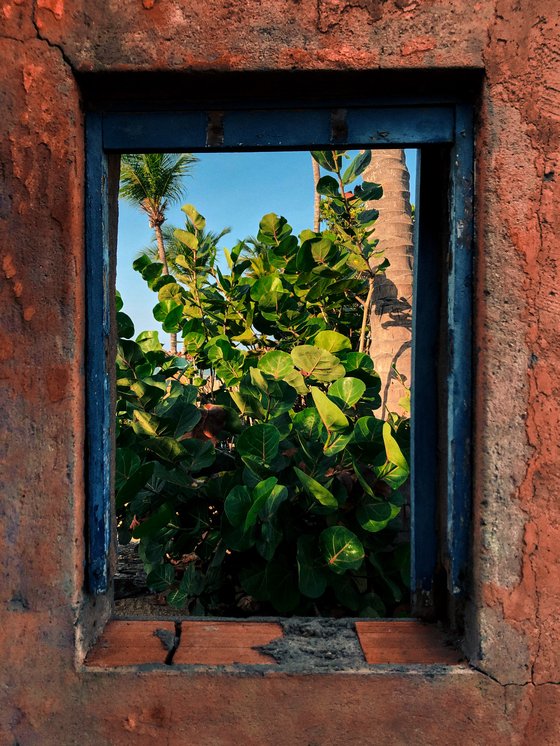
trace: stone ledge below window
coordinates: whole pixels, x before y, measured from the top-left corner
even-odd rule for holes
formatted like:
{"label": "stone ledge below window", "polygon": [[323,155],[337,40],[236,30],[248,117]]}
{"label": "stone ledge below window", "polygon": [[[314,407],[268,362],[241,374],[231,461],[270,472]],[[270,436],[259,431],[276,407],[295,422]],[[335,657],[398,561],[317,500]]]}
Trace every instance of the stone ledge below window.
{"label": "stone ledge below window", "polygon": [[115,619],[109,622],[100,638],[85,660],[85,669],[108,669],[133,666],[166,667],[192,666],[253,668],[299,672],[362,671],[378,665],[411,666],[455,666],[464,664],[464,658],[450,639],[436,626],[413,620],[369,621],[296,618],[264,621],[214,620],[151,621]]}

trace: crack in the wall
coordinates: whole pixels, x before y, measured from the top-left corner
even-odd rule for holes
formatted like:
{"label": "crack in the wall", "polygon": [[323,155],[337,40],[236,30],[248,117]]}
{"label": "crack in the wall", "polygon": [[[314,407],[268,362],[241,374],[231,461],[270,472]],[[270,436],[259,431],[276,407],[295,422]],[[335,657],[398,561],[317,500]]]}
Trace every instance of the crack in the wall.
{"label": "crack in the wall", "polygon": [[53,42],[41,32],[38,20],[38,9],[37,0],[32,0],[31,16],[31,20],[36,33],[37,40],[46,42],[49,47],[58,50],[63,60],[73,73],[74,72],[74,68],[70,59],[67,55],[62,45]]}

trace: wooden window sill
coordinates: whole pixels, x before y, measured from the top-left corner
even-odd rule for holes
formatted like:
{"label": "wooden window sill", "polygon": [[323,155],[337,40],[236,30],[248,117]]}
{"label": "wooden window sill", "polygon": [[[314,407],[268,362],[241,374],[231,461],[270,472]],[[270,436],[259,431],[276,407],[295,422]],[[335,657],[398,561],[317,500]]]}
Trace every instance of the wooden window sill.
{"label": "wooden window sill", "polygon": [[[112,620],[107,625],[100,639],[87,656],[84,664],[86,668],[105,669],[127,666],[150,665],[195,665],[210,666],[255,665],[279,668],[279,662],[260,648],[284,636],[284,630],[280,622],[199,620],[176,623],[168,621]],[[461,652],[451,646],[437,627],[412,620],[356,621],[354,627],[363,655],[363,667],[381,665],[456,665],[462,662]]]}

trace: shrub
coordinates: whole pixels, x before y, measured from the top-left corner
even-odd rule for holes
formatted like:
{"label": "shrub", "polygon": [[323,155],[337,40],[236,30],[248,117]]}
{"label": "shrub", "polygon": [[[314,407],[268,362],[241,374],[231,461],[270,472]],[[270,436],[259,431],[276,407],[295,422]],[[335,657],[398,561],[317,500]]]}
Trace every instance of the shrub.
{"label": "shrub", "polygon": [[227,254],[228,272],[220,270],[214,249],[202,240],[206,221],[191,205],[185,205],[186,226],[174,234],[184,252],[173,257],[177,276],[161,275],[161,265],[142,255],[134,265],[159,298],[153,314],[167,332],[183,332],[184,356],[170,357],[163,351],[156,332],[143,332],[133,341],[133,322],[118,308],[116,504],[120,542],[140,539],[139,551],[148,572],[149,587],[167,594],[167,603],[195,614],[281,613],[378,616],[393,612],[407,591],[408,547],[399,537],[402,488],[408,478],[408,420],[392,417],[385,423],[372,414],[379,406],[380,381],[371,358],[365,353],[373,278],[386,266],[372,236],[376,213],[364,203],[381,196],[380,186],[364,183],[347,190],[368,164],[368,154],[358,155],[342,173],[343,152],[313,154],[331,174],[318,182],[328,229],[294,236],[286,219],[270,213],[262,218],[256,239],[239,243]]}

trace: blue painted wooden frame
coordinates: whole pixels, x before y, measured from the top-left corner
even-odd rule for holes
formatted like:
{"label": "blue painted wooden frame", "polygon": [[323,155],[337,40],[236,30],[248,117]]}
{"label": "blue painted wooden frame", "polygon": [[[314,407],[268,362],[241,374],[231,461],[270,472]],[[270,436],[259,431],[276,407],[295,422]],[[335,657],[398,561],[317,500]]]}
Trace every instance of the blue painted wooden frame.
{"label": "blue painted wooden frame", "polygon": [[[86,114],[86,134],[87,436],[87,584],[89,592],[100,595],[109,589],[108,560],[111,539],[112,427],[111,382],[114,366],[114,351],[110,349],[111,329],[110,264],[107,154],[113,152],[266,150],[355,147],[416,147],[438,145],[450,148],[449,231],[449,271],[447,281],[447,324],[448,328],[446,454],[447,489],[446,504],[447,529],[443,548],[437,537],[436,423],[437,386],[421,384],[433,375],[433,354],[438,322],[430,288],[437,279],[430,264],[433,258],[422,259],[422,212],[416,226],[420,250],[415,261],[415,284],[413,322],[412,466],[411,524],[412,528],[412,588],[416,591],[431,591],[438,556],[446,555],[449,594],[459,598],[465,590],[469,557],[471,499],[472,337],[473,139],[472,108],[468,104],[413,105],[353,106],[342,108],[245,109],[216,112],[199,110],[189,111],[98,112]],[[422,433],[416,411],[431,420]]]}

